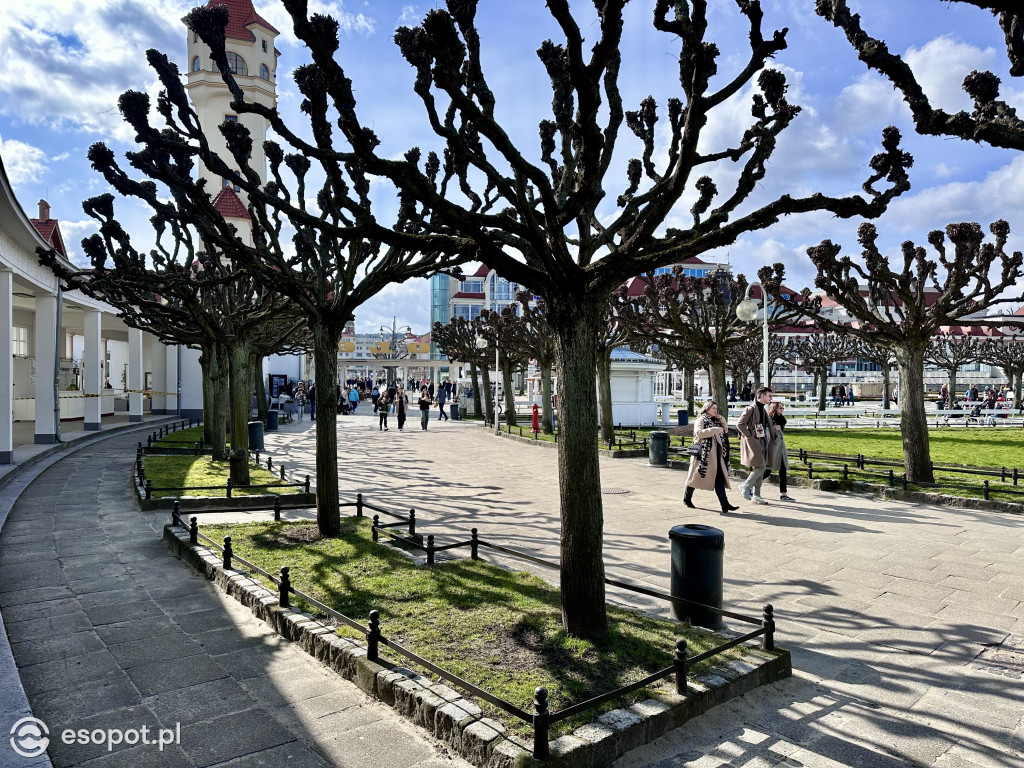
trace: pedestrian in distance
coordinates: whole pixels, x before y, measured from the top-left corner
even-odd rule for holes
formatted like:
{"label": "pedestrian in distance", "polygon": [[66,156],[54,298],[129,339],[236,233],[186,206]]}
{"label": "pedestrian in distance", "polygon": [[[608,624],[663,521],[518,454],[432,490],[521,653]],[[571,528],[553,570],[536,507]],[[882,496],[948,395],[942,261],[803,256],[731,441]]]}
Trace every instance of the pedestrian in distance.
{"label": "pedestrian in distance", "polygon": [[382,397],[379,402],[377,411],[379,418],[379,431],[388,431],[388,426],[389,404],[386,397]]}
{"label": "pedestrian in distance", "polygon": [[371,396],[371,400],[373,405],[373,412],[377,413],[379,407],[380,393],[378,388],[375,385],[372,390]]}
{"label": "pedestrian in distance", "polygon": [[396,397],[396,412],[398,424],[398,430],[403,431],[406,420],[409,403],[408,397],[403,387],[399,388]]}
{"label": "pedestrian in distance", "polygon": [[449,390],[444,385],[437,388],[437,401],[439,408],[439,413],[438,420],[448,420],[449,416],[445,412],[445,404],[448,398]]}
{"label": "pedestrian in distance", "polygon": [[771,402],[772,390],[768,387],[760,387],[755,394],[755,401],[744,410],[737,424],[737,429],[740,435],[740,463],[751,470],[749,476],[739,487],[744,498],[758,504],[766,504],[761,494],[761,488],[765,472],[771,460],[774,443],[774,431],[766,409]]}
{"label": "pedestrian in distance", "polygon": [[354,384],[348,394],[350,413],[355,414],[360,398],[359,392]]}
{"label": "pedestrian in distance", "polygon": [[695,508],[692,499],[695,489],[714,490],[720,503],[722,515],[739,508],[729,502],[725,490],[732,487],[729,481],[729,445],[726,419],[720,415],[716,402],[708,400],[701,408],[694,425],[694,444],[700,446],[700,455],[691,456],[684,497],[684,504],[690,508]]}
{"label": "pedestrian in distance", "polygon": [[296,388],[294,398],[298,420],[301,423],[302,422],[307,402],[305,388],[302,382],[300,382]]}
{"label": "pedestrian in distance", "polygon": [[316,397],[316,389],[315,382],[309,386],[308,397],[311,417],[311,421],[315,421],[316,417],[315,411]]}
{"label": "pedestrian in distance", "polygon": [[419,408],[421,412],[421,430],[426,432],[428,427],[429,413],[432,401],[428,394],[428,390],[425,386],[421,391],[419,401]]}
{"label": "pedestrian in distance", "polygon": [[[771,419],[774,433],[775,444],[772,456],[771,469],[779,475],[780,501],[796,501],[787,494],[787,482],[788,460],[784,437],[784,430],[787,422],[787,418],[783,415],[784,405],[781,401],[774,401],[768,407],[768,414]],[[852,397],[852,387],[850,391]]]}

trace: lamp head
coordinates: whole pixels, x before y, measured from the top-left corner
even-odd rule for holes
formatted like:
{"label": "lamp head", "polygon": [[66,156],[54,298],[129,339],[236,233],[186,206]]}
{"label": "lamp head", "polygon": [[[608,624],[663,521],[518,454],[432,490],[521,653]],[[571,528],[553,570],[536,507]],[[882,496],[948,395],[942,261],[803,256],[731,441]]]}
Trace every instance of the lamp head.
{"label": "lamp head", "polygon": [[744,322],[752,322],[757,316],[759,307],[757,300],[747,299],[738,304],[736,308],[736,314],[737,318]]}
{"label": "lamp head", "polygon": [[476,347],[479,349],[485,349],[488,345],[488,340],[481,336],[476,337]]}

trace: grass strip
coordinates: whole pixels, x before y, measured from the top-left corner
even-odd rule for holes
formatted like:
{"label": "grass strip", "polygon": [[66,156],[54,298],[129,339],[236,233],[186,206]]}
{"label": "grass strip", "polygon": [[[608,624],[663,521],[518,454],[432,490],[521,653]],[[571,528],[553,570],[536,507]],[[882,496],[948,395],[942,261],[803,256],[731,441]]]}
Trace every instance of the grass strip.
{"label": "grass strip", "polygon": [[[226,497],[226,484],[231,471],[229,461],[214,461],[208,456],[163,456],[147,455],[145,459],[146,479],[152,481],[153,487],[184,488],[196,486],[223,486],[191,493],[174,490],[170,491],[154,491],[152,495],[156,498],[176,497],[194,495],[199,496]],[[285,495],[298,493],[300,489],[294,486],[233,488],[232,495]],[[250,484],[282,482],[279,476],[250,463]]]}
{"label": "grass strip", "polygon": [[[154,442],[154,447],[167,447],[190,448],[194,447],[195,443],[202,441],[204,437],[204,426],[197,426],[173,432]],[[226,441],[230,446],[230,438]]]}
{"label": "grass strip", "polygon": [[[202,533],[216,540],[231,534],[234,552],[273,574],[289,565],[292,585],[340,612],[364,624],[371,609],[380,610],[382,634],[428,660],[530,712],[535,687],[548,688],[551,712],[628,684],[671,665],[676,637],[686,637],[691,656],[721,644],[725,639],[707,631],[611,606],[608,610],[610,628],[606,641],[594,642],[571,637],[562,629],[559,590],[536,576],[468,559],[445,562],[431,567],[420,566],[391,547],[372,543],[368,519],[346,518],[339,538],[321,539],[314,523],[294,522],[202,526]],[[522,737],[532,733],[531,727],[490,705],[480,702],[486,713]],[[599,712],[591,711],[552,727],[552,738],[593,720]],[[740,646],[716,658],[717,663],[744,655],[748,650]],[[696,665],[692,674],[700,674],[714,665],[710,661]],[[645,690],[629,695],[629,702],[649,697]],[[347,628],[340,628],[339,635],[363,638]],[[411,663],[391,656],[382,647],[383,654],[407,667]],[[622,701],[606,705],[605,710],[624,705]]]}

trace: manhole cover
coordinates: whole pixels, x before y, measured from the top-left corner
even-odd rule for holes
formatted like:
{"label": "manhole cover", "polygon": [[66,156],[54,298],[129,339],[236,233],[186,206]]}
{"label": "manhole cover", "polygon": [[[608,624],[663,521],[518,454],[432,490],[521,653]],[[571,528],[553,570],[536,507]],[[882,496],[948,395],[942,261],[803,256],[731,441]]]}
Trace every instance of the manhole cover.
{"label": "manhole cover", "polygon": [[972,667],[994,674],[1017,679],[1024,679],[1024,637],[1010,635],[1002,644],[986,647],[974,660]]}
{"label": "manhole cover", "polygon": [[629,489],[618,487],[607,487],[602,489],[602,494],[627,494],[630,492]]}

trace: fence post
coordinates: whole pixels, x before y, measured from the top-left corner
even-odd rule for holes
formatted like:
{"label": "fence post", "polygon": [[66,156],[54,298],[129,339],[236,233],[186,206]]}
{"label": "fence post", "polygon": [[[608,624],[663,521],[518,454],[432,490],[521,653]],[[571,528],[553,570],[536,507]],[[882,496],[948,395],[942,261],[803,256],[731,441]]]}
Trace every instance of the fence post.
{"label": "fence post", "polygon": [[409,511],[409,521],[408,532],[410,537],[414,536],[415,534],[416,517],[415,510],[411,508]]}
{"label": "fence post", "polygon": [[232,488],[233,486],[231,477],[228,477],[226,484],[226,498],[232,498]]}
{"label": "fence post", "polygon": [[369,630],[366,635],[367,645],[367,660],[375,662],[379,660],[379,655],[378,644],[381,637],[379,617],[379,611],[375,610],[371,610],[369,614]]}
{"label": "fence post", "polygon": [[177,526],[181,526],[180,515],[180,501],[174,501],[172,509],[172,524]]}
{"label": "fence post", "polygon": [[283,608],[290,608],[290,577],[289,575],[290,569],[287,565],[280,568],[281,577],[279,587],[279,606]]}
{"label": "fence post", "polygon": [[281,500],[279,496],[275,498],[274,507],[274,521],[281,521]]}
{"label": "fence post", "polygon": [[272,466],[273,462],[271,456],[268,456],[267,461],[267,469],[268,471],[272,471]]}
{"label": "fence post", "polygon": [[153,498],[153,480],[146,480],[146,502]]}
{"label": "fence post", "polygon": [[232,567],[232,553],[231,536],[224,536],[223,563],[224,570],[230,570]]}
{"label": "fence post", "polygon": [[190,545],[198,545],[198,526],[197,517],[192,516],[190,522],[189,535]]}
{"label": "fence post", "polygon": [[479,560],[478,551],[478,530],[475,528],[471,528],[471,559],[475,560]]}
{"label": "fence post", "polygon": [[549,726],[548,693],[545,687],[536,687],[535,692],[533,721],[534,731],[534,744],[533,755],[535,759],[546,760],[550,756],[548,744]]}
{"label": "fence post", "polygon": [[309,494],[310,490],[310,486],[311,482],[310,477],[308,474],[305,477],[304,485],[305,489],[305,493]]}
{"label": "fence post", "polygon": [[1019,472],[1018,468],[1014,468],[1013,473],[1013,485],[1016,486],[1018,485],[1018,472]]}
{"label": "fence post", "polygon": [[774,611],[772,604],[766,604],[763,609],[762,626],[765,631],[762,643],[762,649],[770,651],[774,650],[774,638],[775,624],[773,611]]}
{"label": "fence post", "polygon": [[908,484],[907,477],[906,473],[902,473],[902,488],[905,492],[908,488]]}
{"label": "fence post", "polygon": [[258,466],[260,462],[260,451],[256,449],[255,454],[255,462]]}
{"label": "fence post", "polygon": [[356,517],[363,517],[363,497],[361,493],[357,493],[356,502]]}
{"label": "fence post", "polygon": [[983,481],[983,497],[985,500],[989,500],[989,482],[987,479]]}
{"label": "fence post", "polygon": [[371,529],[373,542],[379,542],[378,524],[379,526],[379,515],[375,514],[373,517],[373,521]]}
{"label": "fence post", "polygon": [[843,479],[844,481],[848,480],[848,464],[844,464],[843,467]]}
{"label": "fence post", "polygon": [[888,483],[889,487],[894,487],[895,482],[894,473],[893,469],[888,469]]}
{"label": "fence post", "polygon": [[677,638],[675,646],[675,657],[674,662],[676,681],[676,695],[687,695],[687,643],[685,639],[681,638]]}
{"label": "fence post", "polygon": [[427,565],[434,565],[434,535],[428,535],[427,540]]}
{"label": "fence post", "polygon": [[807,462],[807,467],[808,479],[813,479],[813,463],[811,462]]}
{"label": "fence post", "polygon": [[148,435],[150,436],[147,436],[147,448],[151,448],[153,440],[152,439],[152,435]]}

